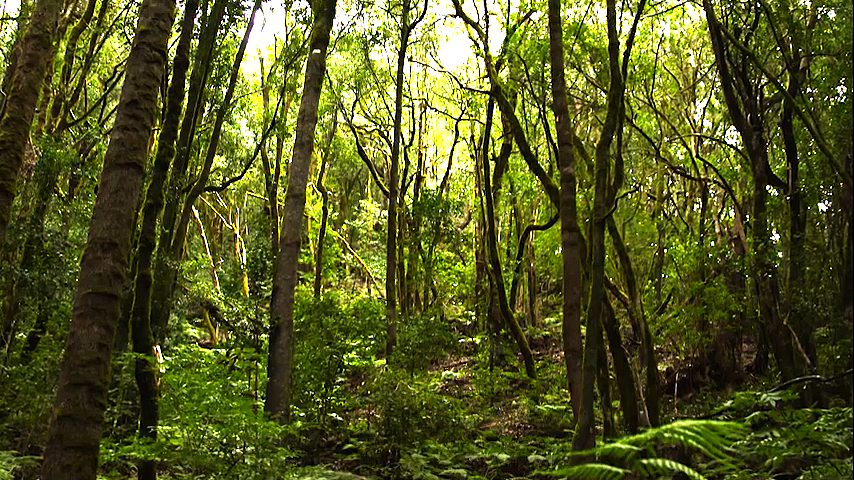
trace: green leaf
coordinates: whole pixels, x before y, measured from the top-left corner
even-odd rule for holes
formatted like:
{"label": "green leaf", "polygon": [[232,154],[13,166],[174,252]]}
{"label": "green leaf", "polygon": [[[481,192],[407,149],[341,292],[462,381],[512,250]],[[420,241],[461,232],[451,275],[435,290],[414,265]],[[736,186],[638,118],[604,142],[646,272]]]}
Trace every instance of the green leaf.
{"label": "green leaf", "polygon": [[706,477],[705,477],[693,469],[681,463],[672,460],[660,458],[652,458],[650,459],[641,459],[639,463],[644,471],[650,474],[657,472],[667,471],[680,472],[686,475],[693,480],[706,480]]}

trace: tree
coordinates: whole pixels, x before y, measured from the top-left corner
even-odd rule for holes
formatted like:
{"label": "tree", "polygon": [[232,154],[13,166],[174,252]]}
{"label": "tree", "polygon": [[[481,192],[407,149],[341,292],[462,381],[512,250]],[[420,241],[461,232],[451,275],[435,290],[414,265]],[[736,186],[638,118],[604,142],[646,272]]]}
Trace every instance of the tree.
{"label": "tree", "polygon": [[[135,366],[135,374],[140,397],[139,437],[156,441],[159,412],[158,398],[159,394],[156,376],[157,364],[149,357],[156,344],[151,328],[150,316],[151,312],[152,259],[156,244],[157,222],[163,208],[164,188],[175,153],[175,147],[183,104],[186,76],[189,66],[189,57],[198,5],[198,0],[186,0],[180,38],[176,50],[171,81],[166,100],[166,109],[158,141],[155,158],[143,208],[136,254],[134,258],[133,301],[131,316],[133,350],[138,356]],[[139,480],[156,480],[156,466],[153,460],[143,460],[139,466]]]}
{"label": "tree", "polygon": [[12,204],[16,194],[18,177],[43,82],[55,54],[56,39],[54,38],[61,9],[63,4],[62,0],[39,0],[31,17],[27,31],[22,40],[15,58],[16,62],[12,73],[10,85],[0,116],[0,256],[2,256]]}
{"label": "tree", "polygon": [[290,422],[290,409],[292,381],[294,338],[293,333],[294,299],[297,282],[297,265],[299,256],[309,168],[313,151],[318,108],[323,80],[326,69],[326,58],[336,6],[336,0],[313,0],[311,4],[314,17],[309,44],[309,56],[306,62],[306,70],[297,122],[297,129],[289,171],[281,229],[271,303],[271,320],[268,365],[268,383],[266,389],[265,411],[284,424]]}
{"label": "tree", "polygon": [[171,0],[146,0],[142,5],[137,29],[127,66],[127,80],[123,88],[112,137],[105,157],[98,195],[92,217],[73,309],[71,330],[68,336],[42,470],[42,478],[49,480],[72,477],[80,479],[96,479],[100,439],[109,383],[112,346],[120,311],[122,289],[127,280],[134,214],[142,188],[151,132],[158,115],[157,102],[167,56],[167,45],[174,18],[175,2]]}
{"label": "tree", "polygon": [[560,169],[561,249],[563,260],[563,319],[562,330],[564,355],[573,413],[577,419],[580,414],[581,400],[582,354],[580,325],[581,321],[581,265],[582,249],[581,234],[577,219],[576,180],[576,162],[573,141],[573,135],[567,101],[564,65],[563,33],[560,10],[561,4],[560,0],[548,0],[549,48],[554,115],[558,142],[558,162]]}

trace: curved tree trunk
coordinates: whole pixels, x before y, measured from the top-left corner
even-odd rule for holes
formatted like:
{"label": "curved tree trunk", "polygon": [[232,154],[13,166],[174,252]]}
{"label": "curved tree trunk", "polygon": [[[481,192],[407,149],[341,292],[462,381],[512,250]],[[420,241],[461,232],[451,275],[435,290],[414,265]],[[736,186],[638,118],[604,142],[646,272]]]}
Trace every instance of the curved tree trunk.
{"label": "curved tree trunk", "polygon": [[128,60],[126,81],[123,87],[111,140],[106,155],[73,305],[71,330],[67,340],[53,416],[49,431],[41,478],[48,480],[72,478],[83,480],[94,480],[97,472],[100,439],[110,377],[111,356],[116,324],[119,318],[122,290],[126,282],[135,211],[142,187],[151,131],[158,117],[157,102],[167,56],[168,41],[174,19],[175,0],[145,0],[141,8],[137,32]]}
{"label": "curved tree trunk", "polygon": [[271,319],[265,410],[281,423],[288,423],[290,419],[291,385],[294,347],[293,339],[294,298],[298,277],[297,269],[299,256],[309,168],[313,150],[318,108],[322,85],[326,69],[326,58],[336,7],[336,0],[313,0],[314,17],[309,44],[309,55],[306,65],[303,93],[297,120],[296,135],[289,171],[281,233],[272,294]]}

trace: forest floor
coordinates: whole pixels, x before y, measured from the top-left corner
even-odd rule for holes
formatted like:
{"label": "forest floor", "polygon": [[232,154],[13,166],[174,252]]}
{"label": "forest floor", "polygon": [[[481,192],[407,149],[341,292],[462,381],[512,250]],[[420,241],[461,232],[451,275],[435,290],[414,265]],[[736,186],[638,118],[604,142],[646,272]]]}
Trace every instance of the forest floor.
{"label": "forest floor", "polygon": [[[490,369],[484,358],[489,347],[475,338],[461,339],[462,349],[431,366],[426,374],[398,375],[396,382],[385,383],[368,378],[349,379],[353,393],[364,400],[338,431],[333,424],[315,431],[298,442],[296,463],[303,466],[299,478],[347,478],[480,479],[543,478],[566,477],[559,471],[570,464],[572,457],[570,445],[574,426],[564,384],[565,380],[559,326],[552,325],[531,336],[531,344],[538,361],[540,378],[532,381],[509,365]],[[787,479],[852,478],[852,409],[839,399],[831,401],[832,408],[800,408],[797,391],[736,391],[695,384],[675,405],[672,394],[662,399],[665,424],[684,418],[713,418],[746,424],[745,435],[730,440],[721,459],[697,453],[685,444],[675,447],[654,443],[648,455],[689,466],[709,478],[743,479],[764,478]],[[627,478],[688,478],[692,476],[646,474]],[[589,471],[580,475],[584,478],[622,478]],[[617,393],[612,392],[613,410],[620,431]],[[763,390],[769,387],[746,384],[739,388]],[[602,425],[601,408],[597,406],[597,425]],[[603,442],[600,428],[597,442]]]}

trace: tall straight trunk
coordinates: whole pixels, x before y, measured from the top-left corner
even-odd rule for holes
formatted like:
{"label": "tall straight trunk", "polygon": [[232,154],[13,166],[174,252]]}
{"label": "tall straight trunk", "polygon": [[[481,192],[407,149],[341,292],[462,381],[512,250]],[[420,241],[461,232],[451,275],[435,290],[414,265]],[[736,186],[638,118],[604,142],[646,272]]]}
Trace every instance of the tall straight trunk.
{"label": "tall straight trunk", "polygon": [[610,81],[607,99],[607,114],[596,148],[595,173],[595,185],[591,245],[591,291],[587,315],[586,340],[584,350],[580,415],[572,446],[573,450],[586,450],[595,446],[594,416],[594,380],[597,370],[597,352],[601,338],[601,319],[604,301],[605,231],[608,209],[606,205],[610,164],[610,147],[613,141],[621,105],[623,87],[619,61],[619,39],[616,27],[616,0],[607,0],[607,23]]}
{"label": "tall straight trunk", "polygon": [[326,70],[326,58],[336,7],[336,0],[314,0],[312,6],[314,16],[309,43],[309,55],[307,60],[302,97],[297,120],[296,135],[289,171],[282,226],[273,287],[268,365],[268,383],[266,389],[265,411],[282,423],[288,423],[290,419],[291,385],[294,347],[293,339],[294,297],[298,279],[297,270],[306,197],[306,189],[317,121],[317,113],[323,80]]}
{"label": "tall straight trunk", "polygon": [[390,358],[397,343],[397,294],[396,283],[397,263],[398,203],[400,141],[402,116],[403,79],[406,49],[409,33],[406,29],[408,22],[410,5],[409,0],[402,0],[400,43],[398,51],[396,77],[395,110],[391,156],[390,162],[387,230],[386,253],[386,278],[385,282],[386,298],[386,326],[387,330],[386,349],[386,356]]}
{"label": "tall straight trunk", "polygon": [[175,0],[145,0],[141,7],[137,31],[127,63],[127,75],[120,99],[110,143],[106,152],[99,190],[93,212],[73,306],[71,328],[67,341],[59,379],[59,384],[42,467],[42,478],[46,480],[73,478],[83,480],[94,480],[97,472],[100,439],[110,377],[111,356],[123,289],[126,282],[136,208],[142,190],[150,137],[158,115],[157,102],[168,51],[168,41],[174,19]]}
{"label": "tall straight trunk", "polygon": [[22,163],[43,81],[55,55],[56,41],[54,37],[63,0],[39,0],[30,20],[26,33],[20,43],[15,66],[0,119],[0,259],[3,253],[7,228],[9,223],[12,204],[17,191],[17,179]]}
{"label": "tall straight trunk", "polygon": [[[174,60],[173,73],[166,100],[166,111],[158,141],[152,172],[143,207],[135,265],[131,327],[134,352],[140,355],[135,362],[135,375],[139,393],[140,412],[138,435],[144,439],[156,441],[159,416],[159,394],[156,378],[156,366],[149,359],[155,344],[162,342],[162,338],[154,339],[150,325],[152,277],[152,260],[157,238],[157,222],[163,208],[164,198],[164,187],[175,153],[175,148],[184,100],[184,93],[195,19],[198,6],[198,0],[188,0],[185,5],[184,17]],[[143,459],[138,466],[139,480],[152,480],[156,478],[156,461]]]}
{"label": "tall straight trunk", "polygon": [[561,246],[563,262],[563,314],[562,331],[564,358],[571,405],[575,419],[579,418],[581,406],[582,350],[581,328],[581,253],[580,231],[577,218],[576,183],[576,162],[573,144],[573,134],[568,108],[564,70],[563,32],[560,12],[561,0],[548,0],[549,49],[550,53],[551,82],[558,148],[558,160],[560,175]]}

